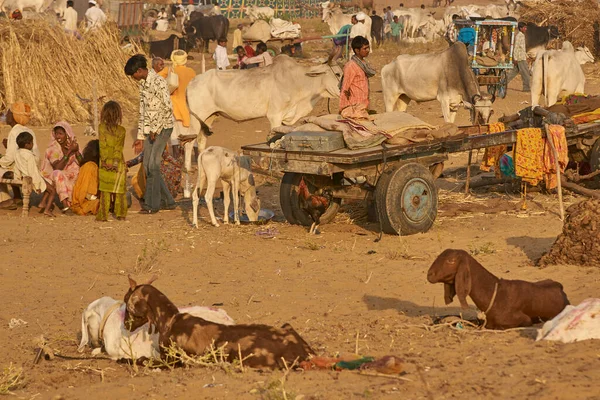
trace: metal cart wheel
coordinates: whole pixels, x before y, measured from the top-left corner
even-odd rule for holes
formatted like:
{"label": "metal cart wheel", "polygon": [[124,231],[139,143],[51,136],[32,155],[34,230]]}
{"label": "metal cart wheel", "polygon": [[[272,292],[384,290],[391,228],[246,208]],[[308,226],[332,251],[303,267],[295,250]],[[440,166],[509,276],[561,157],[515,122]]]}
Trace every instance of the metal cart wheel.
{"label": "metal cart wheel", "polygon": [[[325,186],[329,183],[331,183],[331,179],[324,177],[290,172],[286,172],[284,175],[280,185],[280,204],[284,215],[287,221],[291,224],[310,226],[313,222],[310,216],[303,210],[300,207],[298,199],[298,186],[303,176],[310,192],[314,192],[316,188]],[[331,222],[337,213],[341,202],[341,198],[334,198],[326,212],[321,216],[320,221],[321,225]],[[315,180],[316,185],[311,182]]]}
{"label": "metal cart wheel", "polygon": [[267,51],[273,58],[281,53],[281,51],[280,47],[272,45],[267,45]]}
{"label": "metal cart wheel", "polygon": [[375,194],[379,216],[384,233],[407,235],[428,231],[433,224],[437,215],[438,196],[431,172],[424,166],[417,163],[407,163],[395,169],[390,169],[384,172],[377,182]]}
{"label": "metal cart wheel", "polygon": [[592,172],[597,171],[600,167],[600,138],[598,138],[594,143],[589,153],[589,162]]}
{"label": "metal cart wheel", "polygon": [[499,75],[500,77],[499,82],[497,86],[498,97],[502,98],[503,100],[506,96],[507,94],[508,82],[507,71],[508,70],[505,69],[501,70]]}

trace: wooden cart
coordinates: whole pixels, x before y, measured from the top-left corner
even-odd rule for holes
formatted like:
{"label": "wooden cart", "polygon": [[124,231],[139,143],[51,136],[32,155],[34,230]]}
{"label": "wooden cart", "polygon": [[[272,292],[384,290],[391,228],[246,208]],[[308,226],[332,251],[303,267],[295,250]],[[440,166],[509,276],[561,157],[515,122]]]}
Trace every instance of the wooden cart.
{"label": "wooden cart", "polygon": [[[513,67],[514,69],[513,60],[514,40],[517,29],[517,22],[508,20],[490,20],[475,18],[464,20],[457,20],[454,22],[458,29],[467,26],[472,26],[475,31],[475,44],[473,50],[473,54],[478,54],[479,50],[480,37],[485,33],[489,39],[489,43],[492,44],[490,31],[494,30],[498,32],[503,29],[510,38],[510,48],[503,61],[492,67],[480,64],[477,57],[472,58],[471,65],[480,86],[486,86],[489,94],[503,98],[507,95],[508,79],[508,74]],[[502,46],[499,39],[495,46]]]}
{"label": "wooden cart", "polygon": [[[502,145],[510,145],[516,143],[516,129],[487,135],[488,126],[460,127],[460,134],[447,139],[406,146],[380,146],[358,150],[343,149],[328,153],[305,151],[287,151],[280,149],[272,149],[265,143],[242,146],[243,151],[264,171],[283,173],[280,189],[280,204],[285,217],[291,224],[311,225],[312,219],[298,206],[298,185],[303,176],[311,192],[326,188],[332,191],[334,200],[321,218],[321,224],[332,221],[338,210],[342,199],[374,200],[383,231],[387,233],[406,235],[429,231],[437,216],[438,196],[434,181],[443,172],[443,164],[448,154]],[[568,143],[574,149],[584,141],[592,144],[589,154],[596,154],[596,163],[600,165],[600,129],[599,124],[584,124],[567,131]]]}

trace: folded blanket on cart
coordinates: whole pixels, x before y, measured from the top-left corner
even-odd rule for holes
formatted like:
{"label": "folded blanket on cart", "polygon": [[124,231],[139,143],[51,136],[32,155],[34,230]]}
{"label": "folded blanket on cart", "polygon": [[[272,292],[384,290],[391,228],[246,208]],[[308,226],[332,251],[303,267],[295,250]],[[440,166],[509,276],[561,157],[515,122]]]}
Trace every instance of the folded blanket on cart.
{"label": "folded blanket on cart", "polygon": [[369,119],[352,119],[333,114],[316,117],[311,116],[300,119],[296,126],[281,126],[273,129],[273,133],[285,134],[296,131],[339,131],[343,133],[346,146],[351,149],[358,149],[376,146],[386,141],[390,144],[399,145],[407,145],[418,142],[427,141],[454,135],[458,132],[457,126],[450,124],[446,124],[441,127],[435,127],[405,112],[391,112],[387,113],[371,115]]}
{"label": "folded blanket on cart", "polygon": [[298,24],[293,24],[292,22],[277,18],[272,18],[269,22],[271,29],[271,33],[272,37],[279,38],[296,38],[300,37],[301,33],[301,26]]}

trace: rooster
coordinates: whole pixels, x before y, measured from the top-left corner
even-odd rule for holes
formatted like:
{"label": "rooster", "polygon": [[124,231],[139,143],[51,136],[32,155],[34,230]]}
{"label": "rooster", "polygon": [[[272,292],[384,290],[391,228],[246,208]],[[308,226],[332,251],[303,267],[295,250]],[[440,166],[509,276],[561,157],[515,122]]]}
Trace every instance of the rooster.
{"label": "rooster", "polygon": [[310,193],[307,186],[302,177],[298,187],[298,196],[300,208],[310,215],[313,222],[309,231],[310,234],[316,234],[320,222],[320,218],[327,210],[333,200],[333,196],[330,190],[324,189],[319,189],[313,194]]}

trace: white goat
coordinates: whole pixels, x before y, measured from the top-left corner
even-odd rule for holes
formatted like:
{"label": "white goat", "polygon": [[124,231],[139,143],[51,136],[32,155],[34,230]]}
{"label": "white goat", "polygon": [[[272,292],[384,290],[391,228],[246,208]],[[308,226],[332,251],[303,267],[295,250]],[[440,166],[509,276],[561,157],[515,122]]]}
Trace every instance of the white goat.
{"label": "white goat", "polygon": [[230,192],[233,188],[234,212],[234,218],[236,225],[240,225],[238,212],[239,208],[238,192],[244,197],[245,211],[250,221],[257,221],[260,208],[260,201],[257,197],[254,179],[250,169],[250,162],[241,162],[247,158],[237,156],[235,152],[222,147],[212,146],[203,150],[198,157],[198,177],[197,184],[192,194],[193,204],[193,225],[198,228],[198,213],[199,197],[205,184],[207,184],[206,192],[204,197],[209,211],[212,225],[219,226],[215,217],[213,203],[213,197],[217,181],[220,179],[223,187],[224,199],[224,215],[223,220],[226,225],[230,222],[228,213],[230,201]]}
{"label": "white goat", "polygon": [[[149,327],[147,323],[133,332],[129,332],[124,325],[125,304],[110,297],[102,297],[89,304],[82,314],[82,337],[77,351],[82,352],[88,344],[93,348],[92,355],[100,354],[103,346],[109,357],[114,360],[125,359],[137,359],[143,357],[150,358],[159,356],[158,339],[158,333],[149,334]],[[180,312],[185,312],[212,322],[228,325],[233,325],[234,321],[224,310],[210,307],[193,306],[181,308]]]}

